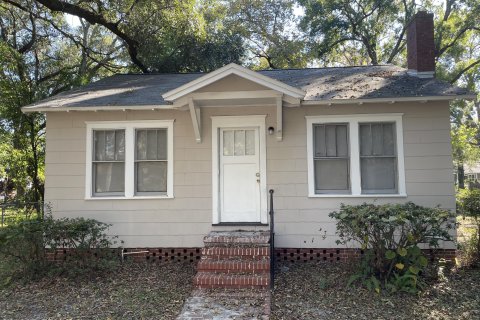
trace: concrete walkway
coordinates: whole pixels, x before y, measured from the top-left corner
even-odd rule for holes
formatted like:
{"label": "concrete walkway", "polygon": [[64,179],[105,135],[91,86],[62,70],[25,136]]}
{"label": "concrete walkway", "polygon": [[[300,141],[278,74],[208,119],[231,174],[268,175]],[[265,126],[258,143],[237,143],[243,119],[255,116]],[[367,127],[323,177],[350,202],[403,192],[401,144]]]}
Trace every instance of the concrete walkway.
{"label": "concrete walkway", "polygon": [[196,289],[185,303],[181,313],[176,320],[197,320],[204,319],[213,320],[236,319],[251,319],[268,320],[270,313],[270,290],[264,290],[240,289],[218,290]]}

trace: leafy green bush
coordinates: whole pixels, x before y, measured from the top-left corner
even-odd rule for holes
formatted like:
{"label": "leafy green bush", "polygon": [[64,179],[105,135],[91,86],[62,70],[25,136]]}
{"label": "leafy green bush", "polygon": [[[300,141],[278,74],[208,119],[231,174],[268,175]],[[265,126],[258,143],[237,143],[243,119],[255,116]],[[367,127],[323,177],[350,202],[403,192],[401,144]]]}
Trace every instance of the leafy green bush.
{"label": "leafy green bush", "polygon": [[466,190],[460,190],[457,195],[457,205],[458,213],[468,219],[468,223],[466,223],[462,226],[463,232],[467,237],[466,241],[461,246],[461,248],[463,259],[466,265],[474,265],[480,263],[480,193],[480,189]]}
{"label": "leafy green bush", "polygon": [[[76,218],[68,218],[54,219],[50,214],[46,214],[44,219],[37,219],[25,218],[0,229],[0,255],[4,257],[3,264],[9,264],[10,276],[15,273],[22,276],[31,277],[43,276],[47,273],[61,273],[74,276],[80,273],[89,272],[93,270],[104,270],[113,267],[118,261],[117,253],[108,248],[116,245],[116,237],[108,236],[106,232],[110,225],[92,219]],[[60,249],[68,249],[68,257],[64,262],[53,261],[47,257],[47,253]]]}
{"label": "leafy green bush", "polygon": [[365,252],[360,263],[360,271],[350,279],[350,283],[360,279],[369,289],[373,289],[379,292],[383,287],[392,292],[399,291],[416,292],[421,286],[421,280],[419,276],[427,265],[428,261],[422,253],[418,245],[425,244],[431,247],[437,247],[440,240],[451,241],[453,240],[448,231],[454,227],[454,216],[451,212],[437,208],[428,208],[419,206],[410,202],[403,204],[389,204],[383,205],[365,204],[354,206],[341,205],[340,211],[330,213],[329,216],[337,220],[337,233],[340,238],[336,244],[358,243]]}

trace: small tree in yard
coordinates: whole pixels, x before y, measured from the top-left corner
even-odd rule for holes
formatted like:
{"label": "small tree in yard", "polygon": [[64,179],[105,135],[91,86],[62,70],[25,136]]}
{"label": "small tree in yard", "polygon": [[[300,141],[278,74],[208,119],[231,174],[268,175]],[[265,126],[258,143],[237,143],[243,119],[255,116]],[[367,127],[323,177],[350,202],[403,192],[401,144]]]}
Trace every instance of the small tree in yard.
{"label": "small tree in yard", "polygon": [[467,264],[474,265],[480,263],[480,189],[465,190],[459,190],[457,197],[457,207],[460,214],[469,219],[473,226],[472,228],[464,227],[465,232],[470,228],[471,230],[469,238],[462,246],[463,254]]}
{"label": "small tree in yard", "polygon": [[437,208],[427,208],[410,203],[402,204],[388,204],[384,205],[364,204],[355,206],[341,205],[340,211],[330,213],[329,216],[337,220],[337,233],[340,238],[336,244],[346,244],[353,241],[358,243],[365,252],[360,263],[361,267],[359,273],[353,275],[349,282],[360,280],[369,288],[379,292],[383,288],[387,288],[390,292],[403,291],[414,293],[422,286],[420,275],[429,262],[420,249],[419,245],[426,244],[431,247],[438,247],[440,240],[451,241],[453,240],[448,231],[454,227],[454,216],[451,212]]}

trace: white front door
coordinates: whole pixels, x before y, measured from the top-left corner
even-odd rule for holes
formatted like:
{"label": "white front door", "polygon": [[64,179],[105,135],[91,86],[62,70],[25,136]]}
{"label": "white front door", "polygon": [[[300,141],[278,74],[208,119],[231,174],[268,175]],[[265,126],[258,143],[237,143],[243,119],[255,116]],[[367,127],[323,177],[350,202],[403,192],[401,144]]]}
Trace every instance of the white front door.
{"label": "white front door", "polygon": [[260,214],[261,210],[260,181],[261,177],[260,168],[260,160],[259,129],[255,127],[247,127],[243,128],[221,128],[219,136],[219,192],[220,222],[261,222]]}

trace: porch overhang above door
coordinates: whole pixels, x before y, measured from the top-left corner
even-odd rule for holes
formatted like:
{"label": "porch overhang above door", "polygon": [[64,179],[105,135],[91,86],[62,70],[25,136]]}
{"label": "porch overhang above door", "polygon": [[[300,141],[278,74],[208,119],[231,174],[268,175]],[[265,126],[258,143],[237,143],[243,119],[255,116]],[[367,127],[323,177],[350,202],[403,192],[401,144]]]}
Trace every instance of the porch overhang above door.
{"label": "porch overhang above door", "polygon": [[233,63],[223,67],[165,93],[161,97],[172,104],[174,108],[182,110],[188,110],[191,114],[195,134],[195,138],[198,143],[201,143],[201,107],[236,107],[259,106],[275,106],[277,111],[277,123],[276,134],[278,140],[282,140],[282,130],[283,114],[282,107],[298,107],[305,95],[304,91]]}

